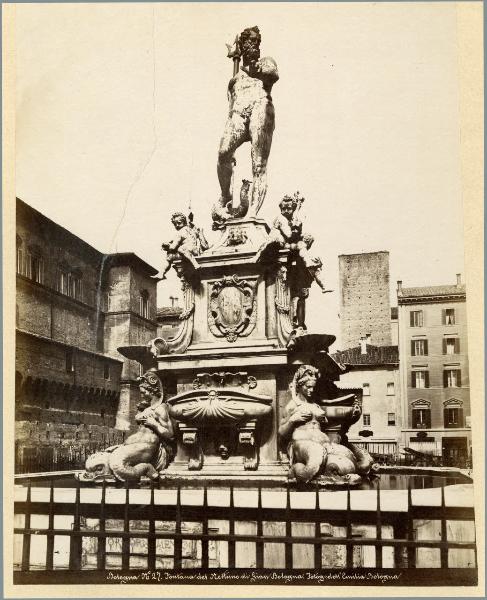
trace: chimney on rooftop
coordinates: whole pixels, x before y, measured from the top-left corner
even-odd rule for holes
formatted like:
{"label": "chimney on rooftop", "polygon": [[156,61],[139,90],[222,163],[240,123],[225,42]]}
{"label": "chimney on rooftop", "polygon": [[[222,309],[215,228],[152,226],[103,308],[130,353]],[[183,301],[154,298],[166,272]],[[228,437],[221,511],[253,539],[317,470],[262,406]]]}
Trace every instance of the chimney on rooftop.
{"label": "chimney on rooftop", "polygon": [[363,355],[367,354],[367,339],[364,335],[364,337],[361,337],[360,340],[361,354]]}
{"label": "chimney on rooftop", "polygon": [[456,284],[457,286],[461,286],[462,283],[461,278],[461,273],[457,273],[456,276]]}
{"label": "chimney on rooftop", "polygon": [[401,294],[402,294],[402,282],[403,281],[399,280],[397,282],[397,291],[398,295]]}

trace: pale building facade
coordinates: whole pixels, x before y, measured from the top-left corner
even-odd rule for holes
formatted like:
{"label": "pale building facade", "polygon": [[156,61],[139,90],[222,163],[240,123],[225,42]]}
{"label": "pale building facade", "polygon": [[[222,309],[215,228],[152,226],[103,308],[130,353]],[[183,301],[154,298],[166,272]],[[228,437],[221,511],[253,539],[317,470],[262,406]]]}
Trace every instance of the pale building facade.
{"label": "pale building facade", "polygon": [[335,354],[334,358],[347,368],[347,372],[341,376],[339,386],[345,388],[363,388],[363,400],[362,415],[359,421],[350,427],[348,436],[349,441],[363,445],[373,454],[387,456],[398,455],[401,432],[401,395],[399,375],[399,356],[397,346],[385,346],[379,347],[368,344],[366,339],[362,339],[360,345],[345,351]]}
{"label": "pale building facade", "polygon": [[399,313],[399,346],[401,391],[403,399],[402,413],[403,431],[402,436],[404,446],[442,458],[445,463],[462,463],[471,456],[471,435],[466,296],[465,286],[457,274],[457,284],[451,285],[406,288],[398,281],[397,294]]}

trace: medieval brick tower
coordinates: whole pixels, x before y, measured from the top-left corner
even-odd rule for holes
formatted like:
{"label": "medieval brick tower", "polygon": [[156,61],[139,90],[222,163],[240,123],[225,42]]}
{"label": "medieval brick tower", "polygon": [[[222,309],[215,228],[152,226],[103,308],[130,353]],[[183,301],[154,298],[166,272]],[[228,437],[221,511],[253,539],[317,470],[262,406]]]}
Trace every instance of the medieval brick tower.
{"label": "medieval brick tower", "polygon": [[346,349],[358,346],[360,338],[370,335],[369,343],[376,346],[391,345],[391,319],[389,281],[389,254],[386,250],[377,252],[343,255],[339,255],[340,308],[341,348]]}

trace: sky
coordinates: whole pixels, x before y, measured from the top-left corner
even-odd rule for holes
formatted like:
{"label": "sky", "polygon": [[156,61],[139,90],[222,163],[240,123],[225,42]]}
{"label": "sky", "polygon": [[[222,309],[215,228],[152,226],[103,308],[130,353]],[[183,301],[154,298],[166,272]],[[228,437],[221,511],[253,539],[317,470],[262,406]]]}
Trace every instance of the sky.
{"label": "sky", "polygon": [[[323,258],[325,282],[336,293],[323,295],[313,288],[308,304],[308,327],[338,334],[338,255],[383,250],[390,251],[391,298],[394,305],[395,281],[401,279],[405,287],[455,283],[455,274],[464,272],[456,4],[448,3],[171,4],[16,4],[16,195],[102,252],[134,252],[153,266],[162,268],[161,242],[172,238],[171,212],[192,207],[197,225],[203,226],[211,243],[219,237],[211,228],[210,207],[220,194],[216,170],[217,150],[228,110],[226,88],[233,69],[225,48],[243,28],[258,24],[262,35],[261,55],[274,57],[281,75],[272,92],[277,124],[268,165],[268,194],[259,215],[271,222],[282,196],[299,190],[306,199],[301,212],[307,216],[307,229],[315,236],[314,253]],[[251,177],[249,144],[238,150],[235,182]],[[180,295],[175,274],[158,284],[158,305],[168,304],[169,295]]]}

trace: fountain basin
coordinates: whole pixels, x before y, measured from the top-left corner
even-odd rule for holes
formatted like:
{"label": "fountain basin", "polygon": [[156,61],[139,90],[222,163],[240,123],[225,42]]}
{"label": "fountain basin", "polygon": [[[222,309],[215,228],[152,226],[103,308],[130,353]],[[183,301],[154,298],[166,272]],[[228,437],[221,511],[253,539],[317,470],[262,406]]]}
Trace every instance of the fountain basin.
{"label": "fountain basin", "polygon": [[272,409],[272,397],[246,393],[238,389],[229,387],[222,389],[195,390],[178,394],[167,401],[169,413],[175,419],[185,424],[194,426],[223,425],[249,421],[258,419],[270,413]]}
{"label": "fountain basin", "polygon": [[[446,491],[455,486],[466,486],[473,491],[472,479],[460,470],[455,468],[431,468],[399,467],[379,467],[379,477],[364,480],[359,486],[351,489],[351,494],[360,491],[374,491],[380,486],[381,492],[394,491],[407,492],[409,486],[413,493],[417,493],[421,490],[428,490],[445,486]],[[253,474],[247,473],[244,479],[237,475],[198,474],[197,481],[192,473],[186,476],[163,474],[158,482],[154,482],[155,488],[161,490],[175,489],[178,485],[186,489],[202,489],[203,484],[221,489],[231,486],[241,489],[255,489],[259,483],[262,488],[284,493],[288,487],[301,493],[314,493],[315,488],[314,484],[299,485],[288,482],[286,473],[271,478],[267,475],[260,477],[257,472]],[[83,471],[65,471],[67,472],[22,474],[15,476],[16,487],[26,489],[28,483],[34,488],[44,488],[48,490],[52,482],[54,488],[76,488],[78,484],[75,479],[75,475]],[[344,493],[344,488],[336,489],[320,488],[320,493],[335,494]],[[124,484],[117,481],[106,483],[106,489],[117,489],[124,488]],[[81,480],[79,484],[80,488],[93,488],[93,482],[85,482]],[[141,488],[151,484],[147,481],[142,480]],[[140,489],[134,486],[133,490]]]}

